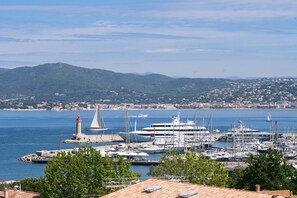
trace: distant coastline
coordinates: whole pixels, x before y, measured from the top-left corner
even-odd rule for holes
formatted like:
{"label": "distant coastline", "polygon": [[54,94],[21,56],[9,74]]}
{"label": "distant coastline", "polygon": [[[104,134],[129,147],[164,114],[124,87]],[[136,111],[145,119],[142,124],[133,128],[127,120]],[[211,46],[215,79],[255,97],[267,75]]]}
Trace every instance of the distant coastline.
{"label": "distant coastline", "polygon": [[[297,108],[186,108],[166,109],[154,109],[128,108],[102,108],[101,110],[115,111],[120,110],[139,111],[154,111],[158,110],[162,111],[171,110],[177,110],[175,111],[182,110],[213,110],[218,111],[223,110],[221,111],[230,110],[234,111],[238,110],[239,111],[244,110],[248,110],[252,111],[257,110],[268,110],[266,111],[273,110],[277,110],[281,111],[286,110],[297,110]],[[94,111],[97,109],[63,109],[56,111],[58,110],[44,109],[17,109],[10,108],[6,109],[0,109],[0,111],[14,111],[27,112],[31,112],[50,111],[54,112],[73,111]]]}

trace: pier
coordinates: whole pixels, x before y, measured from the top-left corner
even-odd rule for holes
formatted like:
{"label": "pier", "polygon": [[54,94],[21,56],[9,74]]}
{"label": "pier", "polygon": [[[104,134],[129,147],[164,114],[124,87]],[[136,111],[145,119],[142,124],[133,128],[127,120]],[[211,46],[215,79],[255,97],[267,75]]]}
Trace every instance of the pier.
{"label": "pier", "polygon": [[116,134],[106,134],[88,135],[82,133],[82,126],[81,124],[82,120],[79,114],[76,119],[76,131],[73,135],[72,139],[67,139],[62,142],[65,143],[93,143],[112,142],[119,142],[124,140],[118,135]]}
{"label": "pier", "polygon": [[[156,159],[154,160],[147,159],[139,160],[126,159],[126,161],[130,162],[132,166],[133,165],[150,166],[155,166],[159,164],[159,160]],[[33,158],[31,161],[32,163],[37,164],[47,164],[48,162],[51,158],[41,157],[36,157],[38,158]],[[116,159],[115,161],[117,161]]]}
{"label": "pier", "polygon": [[[136,159],[124,159],[127,161],[131,163],[131,165],[133,165],[138,166],[136,165],[143,166],[156,166],[161,162],[157,159],[140,159],[134,160]],[[25,158],[29,160],[26,161],[29,162],[37,164],[46,164],[51,159],[50,157],[46,157],[34,156],[34,154],[30,155],[32,156],[29,155]],[[245,162],[235,162],[229,161],[231,162],[219,162],[222,163],[229,171],[233,171],[234,169],[241,168],[245,168],[247,167],[247,163]],[[115,160],[116,162],[116,159]]]}
{"label": "pier", "polygon": [[92,135],[88,135],[82,134],[80,138],[67,139],[62,142],[65,143],[94,143],[111,142],[123,142],[123,140],[119,135],[115,134],[106,134]]}
{"label": "pier", "polygon": [[[72,153],[74,154],[77,150],[78,148],[74,149],[70,149],[52,150],[44,150],[38,151],[34,153],[26,155],[20,158],[19,160],[24,162],[31,163],[40,164],[44,164],[48,163],[48,161],[59,153],[64,152],[68,153]],[[131,165],[140,166],[156,166],[160,163],[159,159],[150,159],[146,157],[138,158],[132,158],[128,157],[126,158],[124,157],[125,160],[131,163]],[[123,144],[115,145],[109,145],[99,146],[93,147],[97,150],[103,153],[107,150],[116,149],[123,149],[139,147],[139,146],[143,144],[137,143],[132,143],[128,145]],[[227,168],[231,171],[237,168],[244,168],[247,166],[246,162],[238,161],[226,161],[222,162],[219,163],[221,163]],[[153,143],[145,143],[149,145]],[[117,159],[118,158],[113,159],[116,161]]]}

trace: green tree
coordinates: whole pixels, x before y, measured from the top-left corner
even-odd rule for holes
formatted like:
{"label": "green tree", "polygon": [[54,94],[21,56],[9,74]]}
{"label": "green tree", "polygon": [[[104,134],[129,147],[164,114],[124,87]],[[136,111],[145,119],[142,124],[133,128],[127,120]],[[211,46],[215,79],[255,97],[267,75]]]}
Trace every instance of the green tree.
{"label": "green tree", "polygon": [[169,175],[174,176],[178,176],[186,178],[192,183],[202,184],[216,186],[226,186],[228,181],[228,170],[220,163],[216,161],[211,160],[207,160],[200,152],[199,154],[192,152],[188,152],[184,155],[175,153],[169,153],[164,157],[160,159],[160,164],[155,167],[151,167],[149,174],[153,176],[164,176]]}
{"label": "green tree", "polygon": [[286,189],[293,190],[296,194],[297,190],[297,171],[292,166],[288,165],[287,160],[283,158],[283,156],[276,150],[269,149],[267,153],[260,154],[258,157],[250,156],[247,162],[248,164],[247,168],[243,170],[238,170],[237,173],[232,176],[234,180],[231,187],[241,188],[242,189],[255,190],[255,185],[260,184],[262,189],[277,190]]}
{"label": "green tree", "polygon": [[37,192],[41,192],[44,186],[44,178],[26,178],[24,179],[23,179],[18,182],[13,183],[11,187],[15,186],[16,185],[21,184],[21,186],[22,190],[29,191]]}
{"label": "green tree", "polygon": [[121,158],[116,163],[113,158],[108,157],[104,157],[97,151],[93,148],[80,148],[76,154],[70,154],[62,153],[50,160],[45,169],[45,179],[43,191],[41,193],[42,197],[61,198],[59,197],[68,198],[80,198],[84,195],[91,194],[95,194],[101,196],[107,193],[111,192],[111,190],[104,187],[104,180],[108,178],[135,178],[135,173],[131,172],[130,164]]}

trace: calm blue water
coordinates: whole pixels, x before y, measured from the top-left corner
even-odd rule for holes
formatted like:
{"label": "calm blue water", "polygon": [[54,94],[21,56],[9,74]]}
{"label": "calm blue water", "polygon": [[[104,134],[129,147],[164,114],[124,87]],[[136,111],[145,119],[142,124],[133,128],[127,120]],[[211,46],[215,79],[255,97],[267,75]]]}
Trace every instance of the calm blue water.
{"label": "calm blue water", "polygon": [[[77,146],[73,144],[66,144],[60,143],[62,140],[71,138],[75,130],[75,119],[77,114],[80,114],[83,120],[83,127],[87,127],[91,122],[94,111],[76,111],[54,112],[49,111],[35,112],[0,111],[0,180],[5,180],[20,179],[28,177],[39,177],[44,175],[43,171],[46,165],[38,164],[32,164],[20,162],[17,159],[22,156],[40,150],[46,150],[64,148],[73,148]],[[148,114],[148,118],[137,118],[138,128],[141,128],[157,122],[170,122],[172,116],[176,115],[180,111],[182,120],[193,119],[210,127],[211,122],[213,127],[225,131],[239,120],[242,120],[246,126],[268,131],[271,125],[265,122],[266,117],[269,112],[272,116],[272,119],[278,121],[278,129],[285,131],[296,131],[297,127],[297,110],[239,110],[172,110],[168,111],[166,110],[156,111],[158,110],[138,111],[129,111],[129,115],[134,116],[140,113]],[[111,128],[111,132],[125,131],[125,111],[106,110],[102,110],[106,125]],[[133,167],[133,170],[140,172],[144,177],[149,167]],[[129,119],[133,124],[135,118]]]}

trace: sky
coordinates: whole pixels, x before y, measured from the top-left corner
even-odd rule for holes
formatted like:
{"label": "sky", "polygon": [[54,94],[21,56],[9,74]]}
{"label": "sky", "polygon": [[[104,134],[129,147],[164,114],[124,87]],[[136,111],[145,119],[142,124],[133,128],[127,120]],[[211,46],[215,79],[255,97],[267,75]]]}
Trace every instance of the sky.
{"label": "sky", "polygon": [[41,0],[0,0],[0,67],[7,68],[13,68],[23,66],[33,66],[45,63],[62,62],[82,67],[104,69],[124,73],[157,73],[175,77],[208,78],[223,78],[233,76],[245,78],[252,77],[281,77],[288,76],[297,77],[297,0],[291,0]]}

